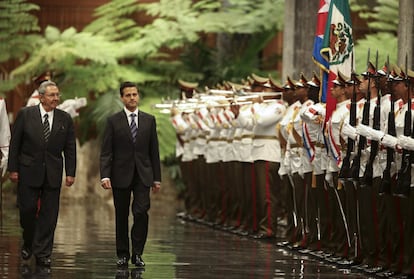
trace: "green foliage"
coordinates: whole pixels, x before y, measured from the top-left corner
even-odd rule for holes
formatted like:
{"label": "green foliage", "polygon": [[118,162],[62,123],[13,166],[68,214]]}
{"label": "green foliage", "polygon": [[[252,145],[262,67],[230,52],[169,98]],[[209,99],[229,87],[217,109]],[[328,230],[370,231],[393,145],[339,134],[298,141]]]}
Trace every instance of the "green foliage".
{"label": "green foliage", "polygon": [[387,60],[388,55],[390,63],[395,63],[397,60],[397,37],[390,33],[384,32],[380,32],[375,34],[367,35],[364,39],[358,40],[355,53],[356,68],[356,72],[360,73],[365,71],[367,67],[367,53],[370,48],[370,61],[375,64],[375,54],[378,49],[378,68],[382,68],[385,64]]}
{"label": "green foliage", "polygon": [[[113,0],[95,9],[95,19],[81,31],[71,28],[61,31],[49,25],[42,34],[31,40],[29,46],[21,42],[15,46],[16,52],[20,46],[28,53],[15,57],[23,58],[20,65],[12,71],[13,81],[27,80],[45,71],[51,71],[54,79],[59,85],[65,99],[76,97],[88,97],[88,107],[82,110],[82,114],[78,120],[81,141],[100,134],[104,126],[104,119],[121,107],[117,93],[120,81],[129,80],[138,83],[143,96],[142,105],[152,98],[178,98],[177,79],[199,80],[201,84],[211,84],[224,80],[237,79],[247,76],[254,69],[260,69],[262,61],[258,60],[258,54],[271,37],[281,28],[283,20],[283,0],[232,1],[204,0],[200,1],[184,0],[163,0],[151,3],[143,3],[132,0]],[[160,147],[163,157],[174,152],[175,135],[169,122],[169,117],[152,110],[157,118],[160,136]],[[232,38],[235,47],[224,51],[232,55],[217,52],[216,47],[211,45],[211,41],[205,40],[207,34],[226,34]],[[25,17],[15,11],[14,27],[20,26],[16,23],[24,19],[33,19],[27,12],[39,7],[26,3]],[[136,20],[138,11],[154,18],[146,25],[139,24]],[[176,49],[181,52],[180,60],[171,59],[170,53]],[[6,26],[11,34],[17,34],[15,30],[0,21],[0,26]],[[31,29],[27,26],[20,30],[38,30],[37,20]],[[9,89],[17,83],[6,83]],[[13,0],[13,4],[25,2]],[[5,56],[4,61],[11,59]],[[198,51],[196,56],[192,50]],[[6,44],[9,48],[14,45]]]}
{"label": "green foliage", "polygon": [[351,6],[351,10],[358,12],[360,17],[367,20],[368,27],[376,31],[381,32],[390,32],[395,34],[398,28],[399,16],[399,0],[376,0],[370,5],[368,5],[366,0],[354,0]]}
{"label": "green foliage", "polygon": [[10,78],[10,73],[12,69],[10,66],[15,63],[21,63],[25,61],[35,47],[36,42],[40,39],[40,36],[35,33],[39,30],[38,19],[30,13],[39,9],[37,5],[29,3],[23,0],[11,0],[9,1],[0,1],[0,56],[0,74],[4,77],[4,81],[0,85],[0,95],[1,95],[17,86],[24,79]]}
{"label": "green foliage", "polygon": [[180,165],[180,159],[176,157],[177,156],[173,153],[168,156],[164,157],[163,164],[164,166],[168,168],[169,174],[171,178],[174,182],[175,187],[177,188],[178,194],[179,197],[183,197],[184,192],[185,194],[186,187],[182,179],[182,175]]}
{"label": "green foliage", "polygon": [[370,4],[374,6],[373,10],[364,0],[354,0],[355,3],[350,7],[354,10],[358,12],[360,17],[366,19],[369,27],[375,31],[371,34],[367,34],[364,38],[357,41],[355,47],[356,72],[361,72],[365,71],[367,66],[367,52],[370,48],[371,55],[370,59],[374,64],[375,60],[375,54],[378,50],[378,67],[380,68],[385,64],[388,55],[391,63],[395,63],[397,61],[398,49],[398,41],[397,37],[398,23],[399,4],[398,0],[377,0]]}
{"label": "green foliage", "polygon": [[0,41],[2,42],[0,45],[0,63],[13,59],[18,59],[20,60],[32,50],[35,42],[40,37],[32,33],[38,31],[39,31],[38,22],[37,18],[30,13],[40,8],[37,5],[31,4],[23,0],[12,0],[10,1],[0,1],[0,8],[1,12],[0,21]]}
{"label": "green foliage", "polygon": [[227,53],[224,59],[215,47],[209,47],[204,44],[193,44],[184,49],[181,56],[182,61],[189,74],[183,75],[179,78],[186,80],[198,80],[200,89],[206,86],[211,87],[225,80],[240,83],[240,80],[254,72],[259,73],[263,61],[259,61],[257,50],[263,44],[269,40],[267,40],[269,33],[263,31],[263,33],[251,36],[249,35],[234,35],[230,37],[231,45],[237,45],[241,48],[235,50],[231,53]]}
{"label": "green foliage", "polygon": [[136,4],[136,0],[113,0],[99,7],[95,10],[95,15],[96,19],[83,29],[84,32],[88,32],[106,37],[109,41],[123,41],[127,40],[135,34],[139,29],[135,22],[131,17],[138,9]]}
{"label": "green foliage", "polygon": [[169,114],[162,114],[157,110],[152,108],[152,105],[161,101],[160,98],[154,97],[147,97],[142,99],[140,102],[139,109],[148,113],[152,114],[156,117],[157,125],[157,131],[159,143],[160,155],[161,160],[163,160],[171,154],[174,154],[175,150],[176,135],[174,130],[171,124]]}

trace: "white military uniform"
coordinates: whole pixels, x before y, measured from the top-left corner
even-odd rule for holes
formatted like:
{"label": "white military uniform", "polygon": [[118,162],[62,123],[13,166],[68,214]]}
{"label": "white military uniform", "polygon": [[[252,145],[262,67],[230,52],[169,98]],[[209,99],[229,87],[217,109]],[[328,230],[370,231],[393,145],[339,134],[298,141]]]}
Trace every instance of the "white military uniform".
{"label": "white military uniform", "polygon": [[[72,118],[73,118],[79,115],[79,109],[86,106],[87,104],[87,100],[85,97],[69,99],[66,100],[62,103],[56,107],[70,114]],[[39,104],[40,102],[40,97],[39,93],[36,89],[32,94],[28,101],[27,100],[26,106],[34,106]]]}
{"label": "white military uniform", "polygon": [[272,162],[281,162],[281,150],[279,141],[276,136],[275,131],[276,125],[282,118],[286,110],[284,103],[279,100],[267,103],[255,104],[254,107],[255,114],[254,119],[255,121],[253,145],[252,154],[252,158],[254,161],[261,160]]}
{"label": "white military uniform", "polygon": [[336,108],[333,112],[330,119],[327,123],[327,134],[328,139],[330,154],[330,160],[328,163],[328,167],[327,172],[338,172],[342,164],[343,157],[345,156],[345,153],[343,152],[342,143],[347,141],[347,137],[344,138],[341,132],[341,128],[349,114],[349,110],[350,100],[346,100],[336,104]]}
{"label": "white military uniform", "polygon": [[2,175],[3,175],[7,168],[8,157],[9,151],[9,144],[11,136],[10,127],[6,107],[5,100],[0,98],[0,156],[1,160],[0,165],[0,179]]}
{"label": "white military uniform", "polygon": [[256,174],[257,212],[259,229],[258,234],[261,237],[275,237],[277,230],[277,217],[280,213],[281,208],[278,205],[278,196],[280,192],[280,179],[277,173],[281,159],[281,150],[280,143],[276,135],[276,125],[282,118],[286,109],[283,100],[269,100],[270,102],[255,103],[253,106],[254,110],[254,120],[255,124],[253,132],[254,133],[252,153],[252,159],[254,160],[255,174]]}
{"label": "white military uniform", "polygon": [[324,173],[325,169],[326,168],[322,168],[322,154],[327,152],[324,145],[323,130],[322,128],[326,109],[326,105],[322,103],[308,104],[301,112],[301,117],[304,122],[304,129],[305,133],[304,137],[311,143],[307,148],[314,149],[308,151],[309,157],[308,155],[309,160],[312,164],[312,170],[314,175],[319,175]]}

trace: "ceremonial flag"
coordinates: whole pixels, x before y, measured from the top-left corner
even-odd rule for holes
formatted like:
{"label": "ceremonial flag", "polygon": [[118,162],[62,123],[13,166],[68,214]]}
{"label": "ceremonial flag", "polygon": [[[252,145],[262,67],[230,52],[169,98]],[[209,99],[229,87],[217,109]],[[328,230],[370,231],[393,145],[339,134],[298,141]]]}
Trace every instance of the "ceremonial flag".
{"label": "ceremonial flag", "polygon": [[321,55],[321,51],[323,47],[323,41],[327,22],[329,9],[331,0],[320,0],[317,18],[316,30],[315,34],[313,50],[312,57],[314,62],[317,64],[320,69],[321,88],[321,92],[320,96],[321,102],[326,103],[327,88],[328,80],[329,66],[329,62]]}
{"label": "ceremonial flag", "polygon": [[336,79],[338,71],[349,77],[351,74],[351,65],[355,65],[351,61],[354,57],[352,54],[354,46],[352,35],[352,26],[350,14],[350,10],[348,0],[331,0],[330,3],[323,39],[321,53],[325,60],[329,62],[329,74],[326,93],[326,122],[329,118],[336,106],[336,101],[331,97],[330,90],[332,86],[332,81]]}

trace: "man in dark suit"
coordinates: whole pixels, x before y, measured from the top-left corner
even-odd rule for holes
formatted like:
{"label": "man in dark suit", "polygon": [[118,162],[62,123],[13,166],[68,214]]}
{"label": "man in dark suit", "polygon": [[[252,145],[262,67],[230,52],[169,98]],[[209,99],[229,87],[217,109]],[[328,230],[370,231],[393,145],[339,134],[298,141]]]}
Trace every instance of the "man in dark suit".
{"label": "man in dark suit", "polygon": [[54,236],[59,210],[59,199],[62,182],[63,160],[65,168],[66,178],[65,183],[67,187],[73,185],[75,179],[76,161],[76,144],[73,121],[69,114],[56,108],[59,104],[60,94],[57,85],[51,81],[45,81],[39,86],[40,105],[23,108],[18,114],[13,127],[10,145],[8,166],[9,176],[12,182],[18,183],[18,204],[20,212],[20,221],[23,231],[23,243],[21,255],[24,260],[28,260],[32,254],[36,257],[37,264],[41,266],[50,267]]}
{"label": "man in dark suit", "polygon": [[158,192],[160,188],[161,176],[158,141],[156,129],[156,122],[154,116],[138,110],[139,94],[137,86],[130,82],[123,82],[120,87],[121,100],[124,104],[124,109],[108,118],[101,148],[100,164],[101,180],[101,186],[105,189],[112,189],[116,219],[116,246],[118,259],[117,267],[127,267],[130,256],[128,230],[128,220],[131,192],[133,193],[132,210],[134,219],[131,231],[132,249],[132,263],[142,268],[145,264],[141,257],[144,249],[148,231],[148,211],[150,207],[150,187],[154,192]]}

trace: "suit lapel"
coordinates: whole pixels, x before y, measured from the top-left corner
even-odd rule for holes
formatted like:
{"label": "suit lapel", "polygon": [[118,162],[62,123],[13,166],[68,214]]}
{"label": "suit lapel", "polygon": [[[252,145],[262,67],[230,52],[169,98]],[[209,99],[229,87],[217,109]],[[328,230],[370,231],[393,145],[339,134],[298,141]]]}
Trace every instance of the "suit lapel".
{"label": "suit lapel", "polygon": [[138,113],[138,127],[137,138],[136,142],[140,141],[139,140],[138,138],[143,134],[139,132],[145,131],[145,128],[147,124],[146,118],[142,112],[140,110]]}
{"label": "suit lapel", "polygon": [[120,121],[118,122],[122,123],[122,129],[128,136],[132,143],[133,141],[131,131],[130,129],[128,120],[125,111],[122,111],[119,116],[120,116],[119,119]]}
{"label": "suit lapel", "polygon": [[38,137],[44,141],[43,127],[43,123],[41,117],[40,109],[38,105],[35,110],[33,108],[30,119],[32,123],[30,126],[34,128],[34,130],[38,135]]}
{"label": "suit lapel", "polygon": [[[55,109],[53,117],[53,121],[51,130],[51,134],[50,137],[52,137],[56,134],[58,130],[62,128],[63,124],[62,123],[63,119],[61,114],[56,110]],[[65,128],[64,126],[63,129]]]}

